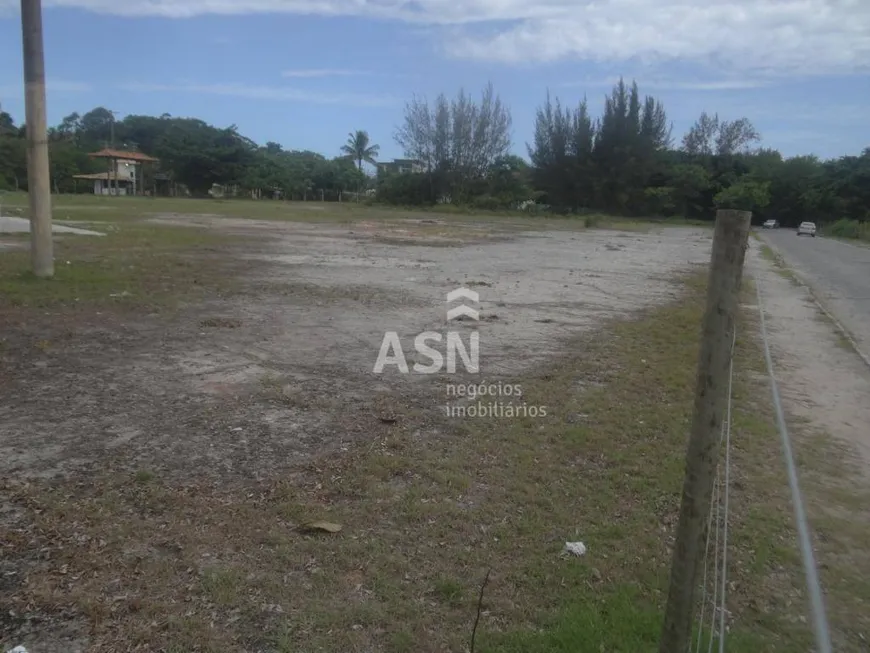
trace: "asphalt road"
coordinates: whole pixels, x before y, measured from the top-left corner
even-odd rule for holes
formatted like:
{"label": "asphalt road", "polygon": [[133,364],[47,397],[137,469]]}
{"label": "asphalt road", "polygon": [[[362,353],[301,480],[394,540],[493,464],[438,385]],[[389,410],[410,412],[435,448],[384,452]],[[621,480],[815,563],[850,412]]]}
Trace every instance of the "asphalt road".
{"label": "asphalt road", "polygon": [[866,361],[870,359],[870,248],[821,237],[797,236],[795,229],[760,230],[759,235],[776,251],[782,256],[789,267],[811,287],[822,305],[839,320],[857,343]]}

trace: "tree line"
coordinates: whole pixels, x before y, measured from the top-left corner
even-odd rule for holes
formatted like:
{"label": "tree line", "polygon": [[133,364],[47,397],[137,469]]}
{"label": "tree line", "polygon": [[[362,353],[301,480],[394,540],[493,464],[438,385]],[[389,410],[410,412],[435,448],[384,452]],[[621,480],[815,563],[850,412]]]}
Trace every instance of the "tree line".
{"label": "tree line", "polygon": [[441,94],[432,105],[417,97],[408,102],[395,138],[407,156],[422,160],[426,174],[383,180],[377,197],[403,204],[432,204],[446,201],[484,208],[528,207],[532,202],[562,213],[600,212],[628,216],[679,216],[710,220],[718,207],[752,210],[758,219],[776,218],[784,225],[795,225],[804,220],[823,222],[845,219],[862,222],[870,218],[870,147],[860,155],[823,161],[814,156],[783,157],[777,150],[759,147],[761,136],[747,118],[725,119],[703,112],[684,136],[675,139],[663,102],[651,96],[641,96],[637,84],[620,80],[606,97],[600,115],[594,118],[586,98],[571,107],[548,95],[537,111],[532,142],[526,145],[529,162],[510,154],[511,114],[488,85],[477,102],[462,92],[451,101]]}
{"label": "tree line", "polygon": [[[215,185],[240,188],[243,192],[254,191],[257,195],[310,198],[323,191],[333,194],[344,191],[358,191],[366,185],[367,178],[355,161],[356,157],[341,156],[330,159],[316,152],[283,149],[281,145],[270,141],[261,146],[239,133],[236,127],[218,128],[197,119],[173,117],[166,113],[159,117],[130,115],[117,122],[110,110],[100,107],[82,115],[74,112],[49,130],[50,166],[53,188],[57,193],[90,192],[86,184],[76,184],[73,175],[106,172],[106,162],[93,159],[87,155],[106,147],[122,150],[142,152],[159,159],[159,165],[146,167],[146,187],[152,187],[155,175],[186,187],[192,195],[205,196]],[[0,189],[27,189],[25,126],[16,126],[10,114],[0,111]],[[378,152],[366,144],[362,149],[363,160],[371,159]],[[349,141],[346,152],[359,143]],[[361,133],[353,137],[367,139],[367,134]]]}
{"label": "tree line", "polygon": [[[415,96],[406,104],[394,137],[406,157],[418,161],[423,172],[415,174],[380,174],[376,182],[364,172],[363,163],[375,163],[380,149],[363,129],[352,132],[335,159],[310,151],[286,150],[273,141],[261,146],[240,134],[235,126],[220,129],[197,119],[130,115],[119,121],[105,107],[69,116],[50,130],[51,172],[56,192],[74,192],[73,174],[102,171],[104,166],[86,155],[113,143],[117,149],[139,150],[160,159],[158,172],[201,196],[215,184],[290,198],[316,197],[318,192],[376,190],[375,201],[405,205],[452,204],[478,208],[544,210],[566,213],[603,212],[616,215],[709,218],[716,208],[743,208],[792,226],[805,219],[820,222],[842,219],[865,221],[870,217],[870,147],[858,155],[823,161],[813,156],[784,157],[775,150],[759,147],[761,136],[745,116],[729,120],[704,112],[684,135],[675,137],[663,103],[651,95],[642,96],[636,83],[620,80],[606,97],[597,117],[585,98],[570,107],[548,94],[536,112],[532,141],[526,145],[528,160],[512,154],[512,113],[489,84],[477,98],[461,89],[452,99],[441,93],[433,103]],[[0,110],[0,188],[26,188],[25,129]]]}

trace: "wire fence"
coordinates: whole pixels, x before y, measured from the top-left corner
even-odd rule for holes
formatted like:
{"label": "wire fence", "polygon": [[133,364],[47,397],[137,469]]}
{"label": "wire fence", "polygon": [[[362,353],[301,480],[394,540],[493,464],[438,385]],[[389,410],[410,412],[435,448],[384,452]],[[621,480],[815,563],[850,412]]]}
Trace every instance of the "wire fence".
{"label": "wire fence", "polygon": [[[714,641],[718,641],[720,653],[724,652],[727,631],[726,622],[727,608],[727,561],[730,483],[731,418],[733,398],[733,378],[734,356],[736,344],[736,326],[732,335],[726,410],[726,414],[720,434],[720,449],[724,451],[724,459],[720,455],[720,462],[717,468],[711,500],[711,505],[706,538],[699,614],[696,625],[696,640],[695,653],[701,653],[705,634],[707,643],[706,652],[712,653]],[[711,554],[713,559],[713,579],[708,578]],[[711,542],[714,548],[711,553]]]}
{"label": "wire fence", "polygon": [[778,430],[781,438],[798,535],[798,539],[804,570],[807,589],[810,601],[811,615],[816,643],[817,653],[832,653],[832,647],[829,627],[817,567],[811,542],[810,530],[799,485],[796,466],[793,455],[791,439],[787,427],[776,377],[767,334],[763,296],[760,280],[756,277],[755,282],[762,340],[775,411]]}
{"label": "wire fence", "polygon": [[[736,344],[736,327],[732,339],[726,414],[720,435],[720,459],[715,476],[707,532],[702,577],[701,597],[696,624],[693,653],[713,653],[715,644],[719,653],[725,653],[729,627],[727,606],[728,594],[728,563],[731,474],[731,451],[734,355]],[[816,563],[811,542],[810,530],[799,485],[790,436],[786,423],[768,340],[763,295],[760,281],[756,276],[755,280],[761,335],[777,424],[783,450],[808,595],[817,653],[832,653],[831,637]]]}

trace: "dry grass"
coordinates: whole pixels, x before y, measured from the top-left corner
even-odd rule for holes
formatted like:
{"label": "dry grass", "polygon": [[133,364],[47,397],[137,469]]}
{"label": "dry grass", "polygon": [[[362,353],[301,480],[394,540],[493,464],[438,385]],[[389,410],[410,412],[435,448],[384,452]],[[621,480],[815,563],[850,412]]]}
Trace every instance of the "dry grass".
{"label": "dry grass", "polygon": [[[10,628],[33,618],[36,627],[71,619],[82,623],[93,651],[145,650],[186,651],[461,651],[467,649],[480,581],[492,568],[478,638],[478,651],[651,651],[656,647],[690,413],[703,295],[703,280],[691,277],[685,298],[630,322],[610,324],[597,335],[579,339],[564,357],[521,382],[528,405],[547,405],[548,418],[442,420],[424,431],[419,416],[407,411],[371,441],[277,477],[235,486],[170,483],[146,468],[132,474],[107,470],[88,478],[22,484],[6,480],[3,492],[25,519],[2,534],[4,558],[22,563],[0,600]],[[733,651],[807,651],[810,647],[801,577],[781,456],[769,409],[751,315],[741,327],[734,427],[735,450],[730,608],[734,616],[729,648]],[[867,526],[844,526],[863,498],[827,484],[827,461],[839,454],[818,438],[798,445],[814,507],[826,506],[820,547],[832,615],[844,650],[861,650],[858,635],[866,626],[867,562],[856,557]],[[339,534],[309,534],[298,527],[317,518],[343,524]],[[585,558],[565,559],[558,555],[565,541],[580,539],[590,548]],[[276,380],[263,378],[263,393],[281,394]]]}

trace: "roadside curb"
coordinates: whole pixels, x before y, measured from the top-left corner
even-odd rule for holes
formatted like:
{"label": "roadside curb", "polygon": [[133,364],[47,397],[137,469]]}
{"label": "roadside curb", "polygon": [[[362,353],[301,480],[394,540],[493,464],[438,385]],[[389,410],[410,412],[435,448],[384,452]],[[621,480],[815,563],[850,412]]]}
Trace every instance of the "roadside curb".
{"label": "roadside curb", "polygon": [[805,288],[813,302],[831,322],[839,333],[849,344],[866,366],[870,369],[870,357],[864,353],[847,328],[826,308],[818,297],[818,293],[811,283],[807,280],[805,276],[787,264],[785,256],[773,245],[769,241],[756,234],[757,241],[770,248],[785,268],[791,273],[801,286]]}

